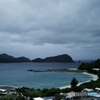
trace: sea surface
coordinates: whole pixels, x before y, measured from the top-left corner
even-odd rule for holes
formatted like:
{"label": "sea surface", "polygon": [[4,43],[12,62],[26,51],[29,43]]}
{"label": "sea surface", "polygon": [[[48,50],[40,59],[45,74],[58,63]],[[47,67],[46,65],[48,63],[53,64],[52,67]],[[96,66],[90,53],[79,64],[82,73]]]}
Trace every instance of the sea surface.
{"label": "sea surface", "polygon": [[88,81],[86,80],[91,80],[92,78],[91,76],[80,73],[70,72],[33,72],[27,71],[31,69],[36,70],[40,70],[44,71],[42,70],[55,69],[59,69],[74,68],[78,68],[80,64],[81,63],[0,63],[0,85],[6,85],[23,86],[37,89],[39,88],[41,89],[46,88],[53,88],[60,87],[68,85],[70,85],[70,83],[73,77],[75,77],[79,82]]}

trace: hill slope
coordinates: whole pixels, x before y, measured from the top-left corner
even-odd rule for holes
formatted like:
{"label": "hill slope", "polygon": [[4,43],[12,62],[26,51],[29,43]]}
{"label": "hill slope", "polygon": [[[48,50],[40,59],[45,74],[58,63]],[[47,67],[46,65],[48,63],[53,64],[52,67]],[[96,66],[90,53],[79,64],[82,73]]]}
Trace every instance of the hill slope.
{"label": "hill slope", "polygon": [[4,53],[5,54],[0,54],[0,63],[5,63],[18,62],[29,62],[32,61],[28,58],[24,57],[20,57],[16,58],[12,56],[8,55]]}
{"label": "hill slope", "polygon": [[30,61],[35,62],[73,62],[73,60],[70,56],[66,54],[56,56],[48,57],[44,58],[46,59],[38,58],[31,60],[28,58],[24,57],[20,57],[16,58],[10,55],[3,53],[5,54],[0,54],[0,63],[6,63],[19,62],[32,62]]}
{"label": "hill slope", "polygon": [[33,59],[32,62],[73,62],[73,60],[69,55],[65,54],[56,56],[50,57],[48,57],[44,59],[40,58]]}

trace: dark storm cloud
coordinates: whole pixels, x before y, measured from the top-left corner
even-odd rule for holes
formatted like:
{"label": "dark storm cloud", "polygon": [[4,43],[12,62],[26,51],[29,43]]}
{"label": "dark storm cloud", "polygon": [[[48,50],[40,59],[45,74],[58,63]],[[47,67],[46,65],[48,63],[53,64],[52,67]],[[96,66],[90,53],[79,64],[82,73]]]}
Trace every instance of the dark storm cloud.
{"label": "dark storm cloud", "polygon": [[[94,52],[100,50],[100,5],[100,0],[47,0],[0,0],[0,46],[2,50],[6,48],[9,52],[9,48],[7,48],[8,45],[15,50],[15,47],[19,52],[21,47],[23,46],[23,49],[27,51],[27,48],[31,49],[29,50],[34,50],[35,54],[37,50],[41,48],[42,50],[47,49],[48,49],[50,46],[53,51],[50,51],[51,53],[54,52],[54,48],[58,48],[61,44],[62,50],[57,53],[65,51],[66,47],[69,53],[73,54],[72,50],[73,46],[76,51],[85,50],[85,48],[88,48],[88,50],[93,49]],[[94,48],[98,48],[95,51]],[[38,49],[33,49],[36,48]]]}

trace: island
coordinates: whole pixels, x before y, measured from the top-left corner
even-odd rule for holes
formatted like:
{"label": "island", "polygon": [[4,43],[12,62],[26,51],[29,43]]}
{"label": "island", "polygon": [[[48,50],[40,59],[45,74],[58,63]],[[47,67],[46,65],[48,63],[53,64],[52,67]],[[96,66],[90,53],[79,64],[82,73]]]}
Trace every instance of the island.
{"label": "island", "polygon": [[5,53],[4,54],[0,54],[0,63],[12,63],[25,62],[30,62],[32,61],[28,58],[24,57],[20,57],[16,58],[12,56]]}
{"label": "island", "polygon": [[28,58],[23,56],[21,57],[17,57],[17,58],[12,56],[5,53],[1,54],[0,55],[0,63],[13,63],[26,62],[56,62],[69,63],[74,62],[72,58],[72,57],[67,54],[57,55],[58,56],[47,57],[43,59],[44,58],[38,58],[31,60]]}
{"label": "island", "polygon": [[74,62],[72,58],[72,57],[67,54],[64,54],[55,56],[49,57],[47,57],[43,59],[44,58],[37,58],[32,60],[32,62],[67,62],[71,63],[69,62]]}

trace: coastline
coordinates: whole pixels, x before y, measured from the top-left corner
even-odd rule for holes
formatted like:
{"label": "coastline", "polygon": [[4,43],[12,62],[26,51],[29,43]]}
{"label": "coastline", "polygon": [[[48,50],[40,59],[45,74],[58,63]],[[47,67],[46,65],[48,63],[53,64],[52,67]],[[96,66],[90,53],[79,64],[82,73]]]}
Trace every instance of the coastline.
{"label": "coastline", "polygon": [[[76,86],[78,86],[84,83],[90,82],[91,80],[96,81],[98,78],[98,76],[94,74],[91,74],[86,72],[82,72],[83,74],[91,76],[93,78],[90,80],[78,83],[78,85]],[[70,88],[72,86],[70,85],[65,85],[67,86],[62,86],[58,88],[60,89]]]}
{"label": "coastline", "polygon": [[13,89],[18,88],[20,88],[18,86],[10,85],[0,85],[0,88],[15,88]]}
{"label": "coastline", "polygon": [[[84,81],[77,84],[77,86],[78,86],[84,83],[90,82],[91,80],[96,81],[98,78],[98,76],[94,74],[91,74],[86,72],[82,72],[82,74],[88,75],[92,77],[92,79],[90,80]],[[10,87],[15,88],[24,87],[22,86],[21,86],[17,87],[19,86],[9,85],[0,85],[0,88],[5,87]],[[71,85],[65,85],[67,86],[56,87],[60,89],[71,88]]]}

